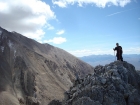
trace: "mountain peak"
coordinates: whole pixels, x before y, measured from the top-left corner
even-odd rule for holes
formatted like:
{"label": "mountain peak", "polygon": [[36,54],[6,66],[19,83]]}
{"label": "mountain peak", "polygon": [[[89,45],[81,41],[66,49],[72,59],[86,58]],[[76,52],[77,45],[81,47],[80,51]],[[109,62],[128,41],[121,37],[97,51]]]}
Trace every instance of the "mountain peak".
{"label": "mountain peak", "polygon": [[9,32],[6,30],[0,27],[0,105],[17,105],[21,104],[28,105],[38,105],[40,102],[40,105],[44,105],[48,104],[51,100],[56,99],[60,99],[60,100],[64,97],[63,93],[67,90],[68,90],[71,85],[72,87],[73,82],[77,76],[79,77],[83,77],[87,74],[92,72],[93,71],[93,67],[85,63],[67,52],[63,50],[48,44],[43,44],[39,43],[32,39],[26,37],[16,32]]}
{"label": "mountain peak", "polygon": [[[140,94],[140,76],[135,69],[135,67],[131,64],[130,64],[126,62],[117,61],[113,62],[104,66],[99,65],[94,68],[94,73],[88,75],[84,78],[76,80],[74,84],[70,89],[69,91],[65,92],[65,98],[63,103],[65,103],[65,105],[139,105],[140,103],[140,98],[139,100]],[[57,105],[55,104],[51,104],[50,102],[50,105]]]}

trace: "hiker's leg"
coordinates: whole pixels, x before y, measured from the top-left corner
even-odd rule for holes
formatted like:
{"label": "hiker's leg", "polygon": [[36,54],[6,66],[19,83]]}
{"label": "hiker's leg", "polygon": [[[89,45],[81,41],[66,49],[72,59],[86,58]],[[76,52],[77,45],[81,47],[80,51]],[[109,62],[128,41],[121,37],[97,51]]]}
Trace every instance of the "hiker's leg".
{"label": "hiker's leg", "polygon": [[123,61],[123,58],[121,53],[121,61]]}
{"label": "hiker's leg", "polygon": [[119,56],[117,54],[117,60],[119,60]]}

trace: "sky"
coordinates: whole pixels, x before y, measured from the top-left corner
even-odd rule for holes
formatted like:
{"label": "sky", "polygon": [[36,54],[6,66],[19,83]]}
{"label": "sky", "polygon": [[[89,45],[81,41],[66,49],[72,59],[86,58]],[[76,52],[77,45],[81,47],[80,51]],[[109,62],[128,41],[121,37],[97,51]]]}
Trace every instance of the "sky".
{"label": "sky", "polygon": [[86,56],[91,55],[106,54],[110,54],[114,55],[113,47],[116,47],[116,43],[118,43],[122,46],[124,54],[140,54],[140,0],[0,0],[0,26],[5,29],[9,31],[15,31],[29,38],[31,38],[41,43],[47,43],[56,47],[58,47],[78,57]]}

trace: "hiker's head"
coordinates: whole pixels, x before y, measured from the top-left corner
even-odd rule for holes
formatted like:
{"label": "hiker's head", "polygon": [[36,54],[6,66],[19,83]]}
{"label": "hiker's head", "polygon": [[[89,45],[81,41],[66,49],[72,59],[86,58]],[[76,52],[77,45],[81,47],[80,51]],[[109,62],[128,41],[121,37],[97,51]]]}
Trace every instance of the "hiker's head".
{"label": "hiker's head", "polygon": [[119,43],[116,43],[116,46],[119,46]]}

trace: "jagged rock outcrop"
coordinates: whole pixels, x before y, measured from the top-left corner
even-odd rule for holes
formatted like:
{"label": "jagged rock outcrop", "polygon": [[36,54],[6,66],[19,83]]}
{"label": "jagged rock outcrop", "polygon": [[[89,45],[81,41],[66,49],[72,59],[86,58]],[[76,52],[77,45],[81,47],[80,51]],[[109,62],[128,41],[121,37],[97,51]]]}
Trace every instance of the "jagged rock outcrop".
{"label": "jagged rock outcrop", "polygon": [[[62,105],[140,105],[140,75],[138,75],[137,71],[136,71],[134,66],[126,62],[116,61],[104,66],[102,66],[100,65],[95,67],[94,72],[93,74],[90,74],[85,77],[86,78],[76,80],[74,84],[70,89],[70,90],[65,92],[65,98]],[[56,104],[51,104],[54,105],[58,105]]]}
{"label": "jagged rock outcrop", "polygon": [[6,30],[0,27],[0,105],[47,105],[51,100],[55,99],[62,100],[64,96],[63,93],[67,90],[69,89],[76,77],[82,77],[89,73],[93,72],[93,67],[83,62],[77,58],[63,50],[52,46],[48,44],[41,44],[37,42],[36,41],[23,36],[15,32],[9,32]]}

